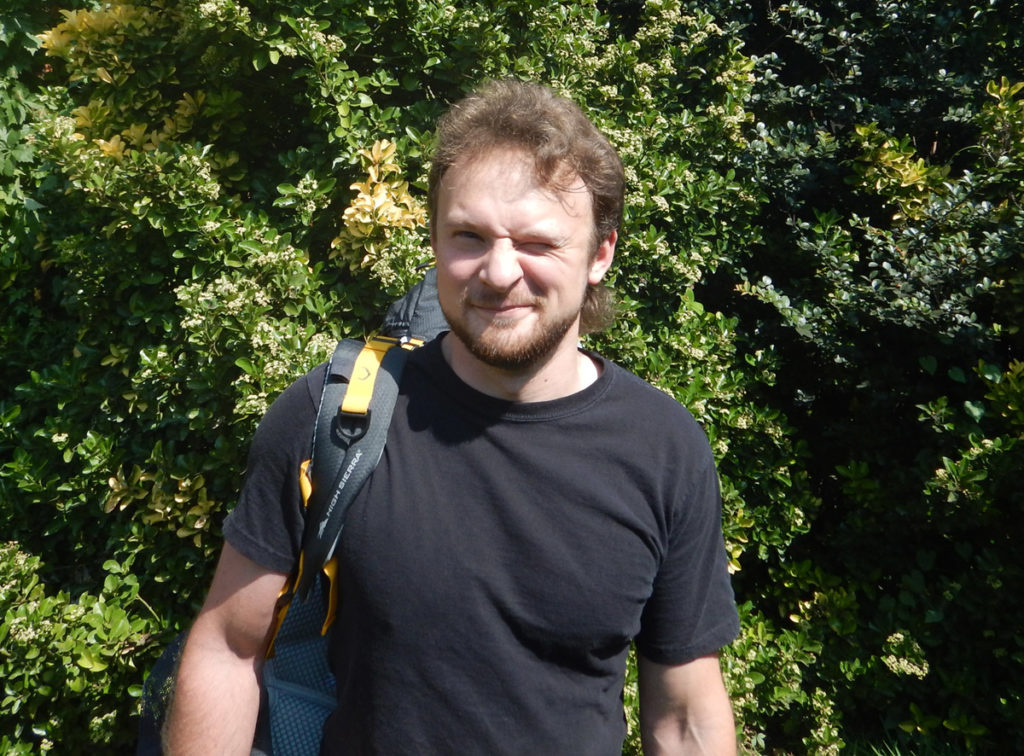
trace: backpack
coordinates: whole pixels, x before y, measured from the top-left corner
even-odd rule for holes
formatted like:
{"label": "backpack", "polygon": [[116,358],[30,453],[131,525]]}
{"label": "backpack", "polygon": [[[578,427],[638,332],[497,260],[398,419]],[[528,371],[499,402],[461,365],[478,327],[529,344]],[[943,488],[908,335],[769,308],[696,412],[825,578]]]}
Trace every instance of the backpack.
{"label": "backpack", "polygon": [[[336,705],[336,684],[327,659],[327,632],[337,612],[337,562],[333,555],[341,535],[348,506],[380,460],[405,363],[410,351],[448,328],[437,299],[436,270],[430,269],[408,293],[389,307],[379,334],[365,343],[354,339],[340,340],[327,368],[311,444],[311,459],[303,468],[300,481],[306,510],[302,545],[298,563],[282,590],[275,611],[274,627],[262,673],[260,713],[252,753],[298,756],[318,753],[324,722]],[[168,646],[145,681],[137,754],[161,754],[160,735],[186,633],[182,633]]]}

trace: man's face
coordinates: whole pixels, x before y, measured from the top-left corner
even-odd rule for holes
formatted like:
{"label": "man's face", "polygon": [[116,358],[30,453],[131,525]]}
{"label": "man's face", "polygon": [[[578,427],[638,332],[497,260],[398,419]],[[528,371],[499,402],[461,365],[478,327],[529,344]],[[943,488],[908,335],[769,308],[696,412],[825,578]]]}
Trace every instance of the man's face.
{"label": "man's face", "polygon": [[530,160],[519,150],[501,149],[449,169],[440,183],[431,237],[437,264],[439,300],[454,335],[471,355],[487,365],[510,371],[526,370],[561,350],[576,350],[579,316],[588,283],[598,284],[611,264],[616,238],[614,230],[596,245],[591,196],[578,177],[565,192],[538,185]]}

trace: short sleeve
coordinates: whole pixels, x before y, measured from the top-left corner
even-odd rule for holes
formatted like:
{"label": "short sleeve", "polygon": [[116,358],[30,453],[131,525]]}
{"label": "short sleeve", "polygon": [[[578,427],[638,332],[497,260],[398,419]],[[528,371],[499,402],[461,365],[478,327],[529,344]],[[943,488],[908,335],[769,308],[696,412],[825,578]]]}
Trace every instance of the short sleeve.
{"label": "short sleeve", "polygon": [[680,464],[681,468],[695,470],[688,484],[683,486],[684,495],[675,505],[665,555],[655,580],[652,594],[645,607],[637,640],[639,651],[649,660],[663,664],[680,664],[716,651],[733,640],[738,633],[739,623],[729,572],[721,524],[721,500],[719,484],[711,453],[705,442],[704,448],[691,452],[700,456],[697,465]]}
{"label": "short sleeve", "polygon": [[309,457],[312,433],[325,366],[320,366],[294,383],[275,400],[260,422],[250,448],[242,489],[238,503],[224,521],[223,532],[227,542],[245,556],[268,569],[284,573],[290,572],[296,562],[301,544],[303,525],[303,507],[299,485],[300,465]]}

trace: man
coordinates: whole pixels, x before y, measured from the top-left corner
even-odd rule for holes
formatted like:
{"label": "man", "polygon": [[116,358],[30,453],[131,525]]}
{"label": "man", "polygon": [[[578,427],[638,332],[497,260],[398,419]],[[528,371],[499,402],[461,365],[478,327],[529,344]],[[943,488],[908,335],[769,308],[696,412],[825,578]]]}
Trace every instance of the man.
{"label": "man", "polygon": [[[626,729],[621,702],[626,654],[634,637],[638,646],[642,734],[646,753],[733,754],[736,746],[732,715],[716,652],[734,637],[738,626],[722,540],[717,479],[708,443],[692,417],[672,399],[613,364],[578,347],[578,338],[602,317],[601,281],[612,263],[623,206],[623,171],[615,151],[576,106],[537,85],[506,81],[488,84],[452,108],[441,122],[429,181],[430,232],[437,265],[439,300],[452,330],[410,355],[384,454],[375,472],[351,506],[339,548],[342,601],[330,642],[331,664],[338,678],[338,708],[324,728],[323,753],[619,754]],[[275,599],[297,556],[303,526],[296,470],[307,455],[323,366],[285,391],[260,424],[239,506],[225,522],[225,545],[211,589],[184,651],[168,733],[171,753],[247,753],[257,717],[259,674]]]}

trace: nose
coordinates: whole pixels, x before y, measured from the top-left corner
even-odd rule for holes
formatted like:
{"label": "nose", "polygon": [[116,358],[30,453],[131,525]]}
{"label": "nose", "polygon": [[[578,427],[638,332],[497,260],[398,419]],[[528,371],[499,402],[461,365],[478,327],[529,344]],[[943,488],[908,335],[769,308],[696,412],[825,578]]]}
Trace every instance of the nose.
{"label": "nose", "polygon": [[494,240],[485,254],[480,271],[480,279],[493,289],[505,291],[509,290],[521,279],[523,274],[520,265],[518,252],[512,242],[506,238],[500,238]]}

